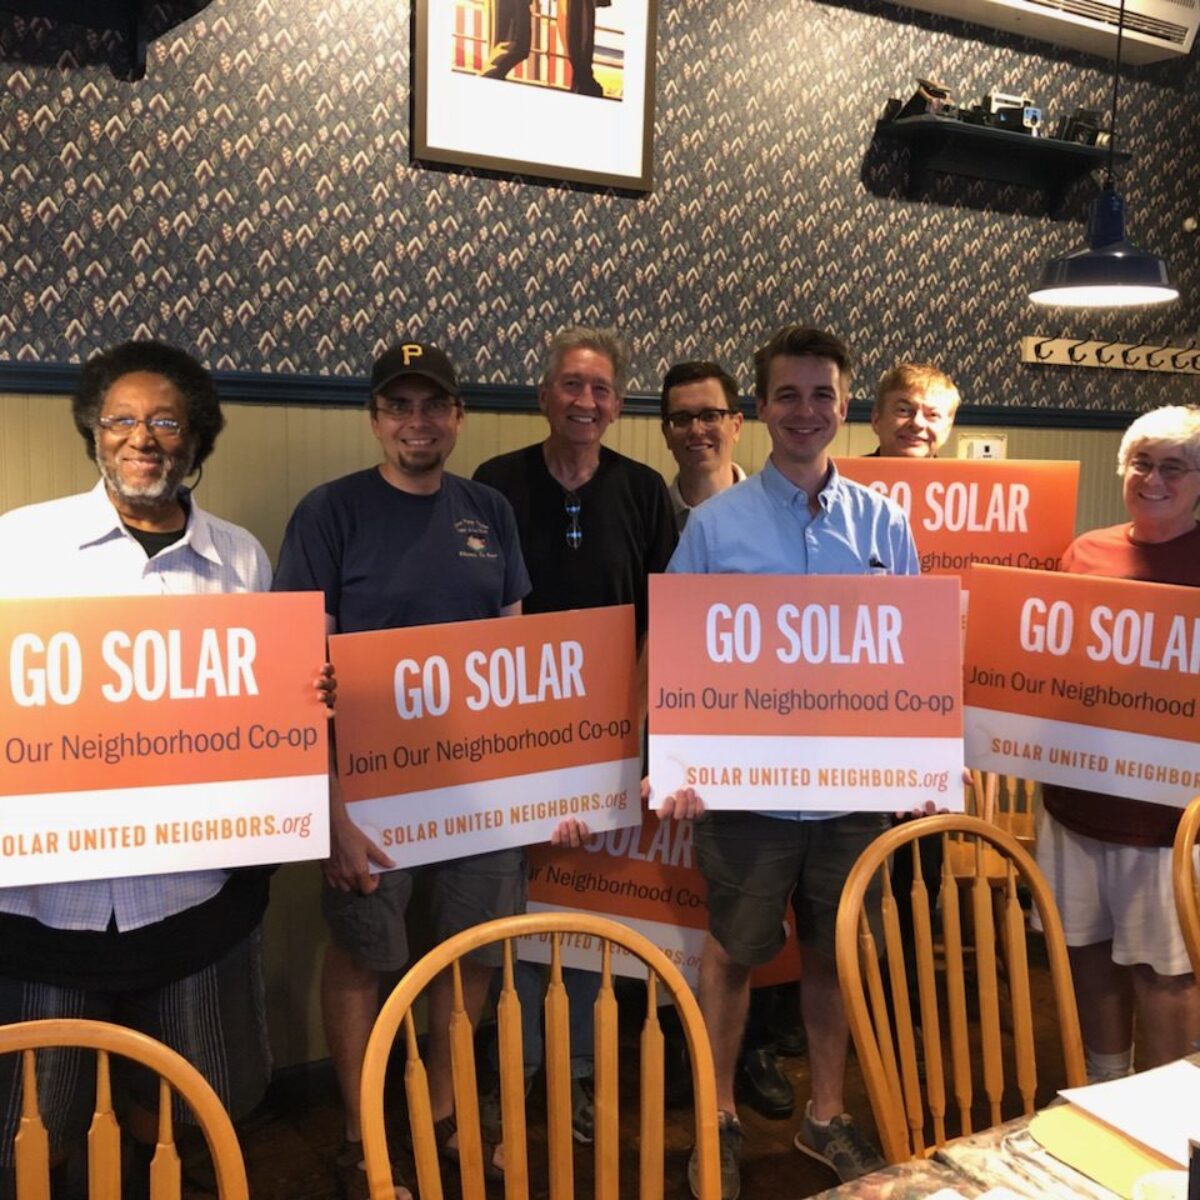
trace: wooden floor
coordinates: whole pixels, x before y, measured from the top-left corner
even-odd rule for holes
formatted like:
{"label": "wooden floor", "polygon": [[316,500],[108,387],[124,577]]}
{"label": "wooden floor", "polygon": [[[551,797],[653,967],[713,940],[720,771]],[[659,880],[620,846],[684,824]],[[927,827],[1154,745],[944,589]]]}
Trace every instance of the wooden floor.
{"label": "wooden floor", "polygon": [[[242,1127],[243,1141],[254,1200],[334,1200],[338,1195],[332,1165],[341,1135],[340,1108],[328,1065],[278,1079],[261,1110]],[[770,1121],[744,1106],[740,1113],[746,1133],[742,1197],[746,1200],[798,1200],[831,1186],[837,1181],[825,1167],[793,1150],[792,1141],[800,1116]],[[1059,1061],[1057,1051],[1040,1049],[1058,1044],[1048,974],[1038,963],[1039,938],[1030,945],[1040,1062],[1045,1063],[1040,1102],[1045,1103],[1063,1081],[1052,1074]],[[686,1166],[691,1140],[691,1109],[668,1110],[667,1197],[671,1200],[687,1200]],[[852,1056],[847,1075],[846,1106],[851,1114],[873,1132],[870,1110],[857,1067]],[[631,1064],[623,1073],[621,1094],[629,1093],[628,1111],[636,1113],[636,1014],[632,1014],[622,1035],[622,1047],[628,1047]],[[580,1200],[592,1200],[591,1147],[576,1146],[576,1194]],[[534,1143],[531,1156],[532,1196],[547,1196],[544,1148],[530,1132]],[[782,1060],[802,1106],[808,1094],[808,1067],[805,1057]],[[621,1195],[636,1197],[636,1156],[631,1132],[623,1155]],[[531,1131],[541,1126],[536,1087],[530,1106]],[[406,1162],[399,1131],[393,1140],[398,1162]],[[457,1200],[457,1187],[450,1183],[454,1172],[447,1172],[447,1200]],[[502,1184],[491,1187],[489,1196],[503,1197]],[[399,1116],[400,1104],[392,1106]]]}

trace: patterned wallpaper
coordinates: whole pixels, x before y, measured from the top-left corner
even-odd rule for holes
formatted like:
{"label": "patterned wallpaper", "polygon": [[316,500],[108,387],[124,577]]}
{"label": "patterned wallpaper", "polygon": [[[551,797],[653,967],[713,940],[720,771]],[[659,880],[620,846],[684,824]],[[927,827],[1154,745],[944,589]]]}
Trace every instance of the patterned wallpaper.
{"label": "patterned wallpaper", "polygon": [[632,390],[652,392],[672,359],[715,355],[734,367],[749,391],[751,348],[789,318],[826,324],[848,338],[861,361],[857,395],[901,355],[939,359],[972,403],[1117,409],[1200,398],[1195,378],[1019,366],[1017,339],[1031,333],[1184,344],[1200,337],[1200,235],[1184,231],[1185,217],[1200,215],[1200,58],[1130,71],[1121,116],[1134,161],[1123,177],[1132,239],[1169,259],[1185,299],[1163,310],[1054,319],[1026,303],[1022,292],[1044,258],[1082,244],[1087,188],[1073,192],[1058,219],[1046,217],[1036,192],[945,176],[912,200],[905,196],[904,151],[872,139],[886,97],[909,95],[915,75],[940,77],[965,104],[993,88],[1030,93],[1053,116],[1066,109],[1107,104],[1110,70],[1103,61],[868,0],[660,0],[654,192],[643,196],[414,165],[409,152],[409,6],[396,0],[217,0],[167,30],[150,48],[146,79],[131,84],[113,76],[114,37],[0,13],[0,360],[65,363],[127,336],[158,336],[191,347],[217,369],[361,376],[379,347],[398,334],[436,339],[451,349],[468,381],[531,383],[544,337],[564,321],[617,322],[636,344]]}

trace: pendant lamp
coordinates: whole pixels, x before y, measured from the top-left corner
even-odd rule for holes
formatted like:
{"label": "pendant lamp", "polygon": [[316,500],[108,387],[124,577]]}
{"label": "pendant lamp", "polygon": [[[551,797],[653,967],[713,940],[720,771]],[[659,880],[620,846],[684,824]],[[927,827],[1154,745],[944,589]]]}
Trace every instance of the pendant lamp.
{"label": "pendant lamp", "polygon": [[1103,188],[1092,204],[1088,226],[1088,247],[1049,261],[1043,269],[1039,282],[1030,293],[1030,300],[1038,304],[1069,307],[1109,308],[1160,303],[1176,300],[1179,293],[1170,282],[1166,265],[1161,259],[1128,243],[1124,235],[1124,202],[1115,190],[1114,161],[1125,3],[1121,0],[1118,19],[1118,32],[1106,171]]}

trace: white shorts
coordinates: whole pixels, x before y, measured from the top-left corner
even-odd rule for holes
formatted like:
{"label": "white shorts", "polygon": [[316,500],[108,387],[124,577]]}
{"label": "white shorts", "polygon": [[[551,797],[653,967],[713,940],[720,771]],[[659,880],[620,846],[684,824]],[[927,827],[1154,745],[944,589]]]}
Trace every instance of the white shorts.
{"label": "white shorts", "polygon": [[1161,976],[1189,975],[1191,966],[1176,913],[1172,882],[1172,849],[1164,847],[1136,847],[1105,842],[1074,833],[1043,811],[1038,828],[1036,857],[1054,895],[1062,919],[1068,946],[1081,947],[1112,940],[1112,960],[1121,966],[1147,964]]}

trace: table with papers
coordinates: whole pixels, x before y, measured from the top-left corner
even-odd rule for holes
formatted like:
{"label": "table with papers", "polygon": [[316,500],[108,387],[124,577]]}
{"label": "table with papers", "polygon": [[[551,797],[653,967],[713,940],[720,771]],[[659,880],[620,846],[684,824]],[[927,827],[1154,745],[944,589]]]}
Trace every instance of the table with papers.
{"label": "table with papers", "polygon": [[1030,1118],[1024,1117],[945,1144],[930,1158],[895,1165],[819,1194],[821,1200],[1030,1200],[1045,1197],[1130,1200],[1134,1180],[1151,1172],[1185,1167],[1189,1137],[1200,1141],[1200,1054],[1189,1058],[1109,1084],[1065,1090],[1060,1102]]}

